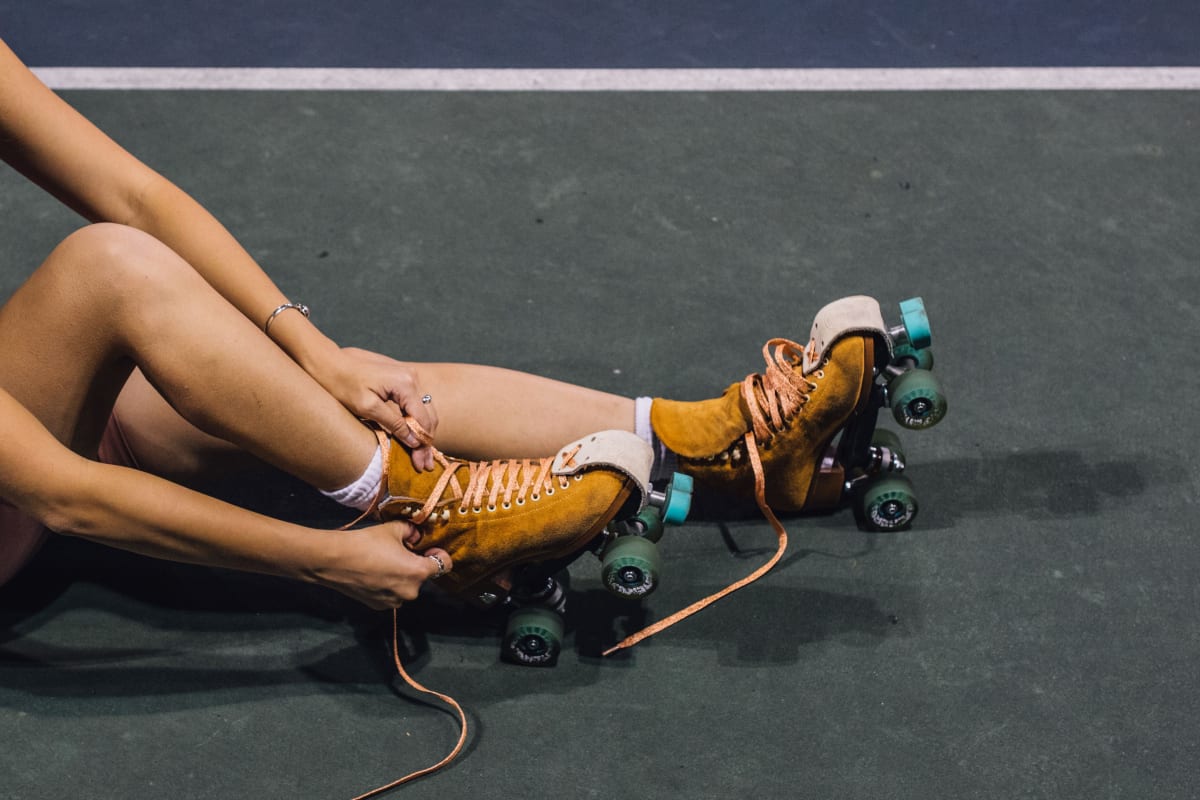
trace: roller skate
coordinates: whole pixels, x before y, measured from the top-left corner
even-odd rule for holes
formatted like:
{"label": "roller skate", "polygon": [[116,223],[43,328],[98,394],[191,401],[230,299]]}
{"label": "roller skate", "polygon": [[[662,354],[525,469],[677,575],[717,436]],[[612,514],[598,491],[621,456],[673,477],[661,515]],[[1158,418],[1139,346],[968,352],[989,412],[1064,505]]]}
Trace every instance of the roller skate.
{"label": "roller skate", "polygon": [[918,430],[938,423],[947,411],[946,399],[931,371],[930,334],[923,302],[919,297],[901,303],[901,325],[886,327],[876,299],[852,296],[829,304],[816,315],[807,345],[775,338],[762,348],[767,369],[730,386],[720,397],[696,403],[654,399],[649,416],[655,435],[677,458],[677,468],[707,494],[720,495],[739,505],[751,498],[778,534],[778,548],[772,557],[752,574],[629,637],[606,651],[606,655],[644,640],[765,575],[784,556],[788,535],[776,513],[828,512],[853,502],[863,528],[889,532],[910,526],[918,510],[911,483],[902,474],[906,463],[895,433],[875,428],[880,408],[890,407],[898,424]]}
{"label": "roller skate", "polygon": [[678,456],[678,468],[706,490],[734,499],[756,498],[776,512],[792,513],[828,511],[853,503],[864,527],[879,531],[899,530],[910,525],[918,510],[911,484],[904,475],[904,456],[895,433],[877,428],[878,412],[888,406],[901,427],[920,430],[938,423],[947,411],[946,399],[931,369],[930,332],[923,301],[917,297],[900,304],[900,325],[886,327],[877,301],[868,297],[849,297],[828,305],[816,315],[807,345],[784,339],[770,340],[763,348],[766,370],[729,387],[719,398],[694,403],[655,399],[650,412],[655,435]]}
{"label": "roller skate", "polygon": [[[393,445],[388,452],[385,497],[378,505],[377,515],[384,520],[402,519],[412,522],[422,532],[421,547],[440,547],[450,555],[455,569],[434,580],[445,591],[483,608],[505,606],[521,610],[510,619],[504,647],[507,658],[530,664],[553,662],[561,644],[565,594],[553,575],[589,549],[601,556],[610,549],[628,555],[628,542],[661,532],[664,506],[669,523],[686,516],[687,494],[676,492],[672,503],[651,488],[649,478],[653,457],[651,448],[633,433],[607,430],[582,438],[548,458],[473,462],[451,458],[435,450],[436,470],[417,473],[405,448]],[[631,581],[635,565],[624,559],[621,574]]]}

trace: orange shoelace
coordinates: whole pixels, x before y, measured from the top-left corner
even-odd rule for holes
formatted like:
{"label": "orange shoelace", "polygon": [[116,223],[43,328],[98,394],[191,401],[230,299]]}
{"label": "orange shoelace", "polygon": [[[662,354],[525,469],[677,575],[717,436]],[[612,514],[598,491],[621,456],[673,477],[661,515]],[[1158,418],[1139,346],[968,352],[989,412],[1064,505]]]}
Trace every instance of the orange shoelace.
{"label": "orange shoelace", "polygon": [[[436,462],[442,466],[443,472],[423,506],[409,517],[413,523],[419,525],[427,520],[439,505],[447,488],[451,490],[452,497],[460,502],[459,510],[464,513],[468,509],[479,511],[484,507],[484,495],[487,494],[487,509],[494,512],[498,507],[508,509],[512,504],[523,505],[527,497],[537,499],[542,491],[553,495],[555,479],[551,472],[556,456],[539,459],[503,460],[480,462],[451,461],[435,449],[434,454]],[[452,479],[463,466],[468,468],[468,480],[465,488]],[[556,481],[562,489],[570,488],[568,479],[560,476]],[[578,444],[574,449],[563,454],[568,460],[582,447]]]}
{"label": "orange shoelace", "polygon": [[[555,479],[551,472],[556,457],[480,462],[452,461],[435,449],[435,461],[442,466],[443,472],[422,507],[411,515],[411,523],[419,525],[433,515],[447,489],[460,504],[460,510],[481,508],[486,494],[488,510],[494,510],[499,502],[503,508],[523,504],[527,498],[536,499],[542,491],[553,495]],[[353,800],[366,800],[438,771],[448,765],[461,753],[468,737],[468,721],[463,708],[453,697],[427,688],[411,677],[404,668],[399,651],[398,612],[392,609],[392,656],[398,674],[415,691],[437,698],[456,713],[459,723],[460,735],[453,749],[439,762],[357,796]],[[351,527],[374,513],[387,496],[388,479],[387,470],[390,441],[384,432],[375,430],[383,455],[383,471],[379,492],[368,509],[357,519],[344,527]],[[407,423],[421,442],[429,446],[433,439],[414,419],[406,418]],[[452,478],[464,466],[468,467],[467,484],[464,488]],[[565,462],[569,464],[582,445],[561,454]],[[556,481],[563,490],[569,487],[568,479],[559,476]]]}
{"label": "orange shoelace", "polygon": [[[763,346],[766,372],[747,376],[742,383],[742,393],[750,412],[752,427],[743,438],[754,475],[756,503],[777,534],[777,550],[769,560],[747,577],[628,637],[602,654],[607,655],[631,647],[761,578],[779,562],[787,549],[787,532],[765,500],[765,476],[758,447],[759,443],[766,444],[799,412],[817,386],[794,369],[803,352],[801,345],[786,339],[772,339]],[[415,524],[423,523],[434,512],[448,486],[463,507],[480,508],[483,497],[487,495],[489,508],[494,508],[498,499],[503,504],[523,501],[532,489],[551,489],[550,469],[554,459],[486,462],[450,462],[438,451],[434,458],[443,466],[443,474],[423,506],[410,517]],[[392,654],[397,672],[412,689],[440,700],[457,714],[461,734],[452,751],[438,763],[357,796],[353,800],[365,800],[440,770],[452,762],[462,751],[468,735],[468,722],[462,706],[450,696],[428,689],[409,676],[400,658],[397,611],[393,610]],[[379,494],[368,510],[348,528],[374,512],[387,494],[386,458],[389,442],[385,434],[375,431],[383,449],[385,470]],[[465,464],[469,468],[467,488],[463,488],[451,478]],[[421,441],[428,444],[431,438],[414,420],[405,419]]]}
{"label": "orange shoelace", "polygon": [[[786,530],[765,500],[765,476],[758,444],[768,444],[775,435],[782,430],[807,402],[810,394],[819,387],[795,369],[803,354],[803,348],[795,342],[780,338],[768,341],[763,347],[763,355],[767,365],[764,374],[751,374],[742,381],[741,390],[750,412],[752,428],[744,434],[743,440],[754,476],[756,503],[778,536],[777,550],[769,561],[744,578],[629,636],[604,652],[605,656],[633,646],[687,618],[732,593],[756,581],[771,570],[785,554],[788,539]],[[816,376],[824,377],[819,370]]]}
{"label": "orange shoelace", "polygon": [[[460,735],[453,749],[438,763],[410,773],[391,782],[356,796],[353,800],[363,800],[374,797],[417,779],[436,772],[448,765],[461,753],[468,737],[468,721],[462,706],[451,696],[427,688],[411,677],[404,668],[399,651],[398,611],[394,608],[391,612],[392,620],[392,656],[397,672],[410,687],[420,693],[435,697],[455,712],[459,723]],[[384,432],[374,429],[382,454],[383,473],[381,477],[379,491],[369,507],[355,520],[342,527],[342,531],[348,529],[375,513],[388,492],[388,454],[391,442]],[[406,418],[408,424],[418,438],[425,444],[431,444],[432,438],[414,419]],[[439,488],[431,496],[436,501],[446,486],[439,480]],[[446,459],[438,452],[437,456],[446,467]],[[446,469],[443,478],[448,481],[450,470]],[[455,488],[461,493],[461,487],[454,483]],[[429,516],[427,511],[421,521]]]}

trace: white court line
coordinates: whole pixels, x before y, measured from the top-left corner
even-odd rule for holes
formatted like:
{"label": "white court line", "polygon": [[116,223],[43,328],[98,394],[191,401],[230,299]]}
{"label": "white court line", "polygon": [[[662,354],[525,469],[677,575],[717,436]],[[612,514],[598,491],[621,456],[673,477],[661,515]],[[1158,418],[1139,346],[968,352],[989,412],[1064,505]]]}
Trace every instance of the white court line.
{"label": "white court line", "polygon": [[42,67],[33,71],[54,89],[276,90],[385,91],[537,91],[546,92],[631,91],[670,92],[703,91],[749,92],[754,91],[978,91],[1051,90],[1200,90],[1200,67],[1160,67],[877,69],[415,69],[207,68],[102,68]]}

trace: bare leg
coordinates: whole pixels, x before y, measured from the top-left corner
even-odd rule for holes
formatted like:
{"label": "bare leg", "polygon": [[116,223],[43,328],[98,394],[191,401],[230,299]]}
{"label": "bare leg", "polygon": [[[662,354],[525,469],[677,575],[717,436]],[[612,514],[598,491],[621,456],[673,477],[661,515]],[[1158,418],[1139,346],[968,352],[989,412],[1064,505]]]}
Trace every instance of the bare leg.
{"label": "bare leg", "polygon": [[[433,396],[439,417],[436,447],[454,457],[482,460],[547,456],[554,453],[559,446],[593,432],[608,429],[634,430],[634,400],[521,372],[482,365],[451,363],[405,364],[418,372],[421,385]],[[200,431],[176,412],[136,370],[118,397],[117,409],[140,467],[150,472],[183,482],[246,466],[245,454],[229,443]]]}
{"label": "bare leg", "polygon": [[185,419],[210,435],[229,442],[321,489],[341,488],[358,477],[376,447],[374,436],[168,248],[150,237],[119,225],[94,225],[77,232],[61,244],[0,311],[0,384],[28,408],[62,441],[85,455],[92,455],[107,416],[134,364]]}
{"label": "bare leg", "polygon": [[[406,363],[418,373],[420,383],[433,397],[439,417],[436,447],[455,457],[481,460],[546,456],[554,453],[559,446],[596,431],[611,429],[634,430],[634,400],[509,369],[460,363]],[[183,481],[246,465],[235,446],[200,431],[172,408],[136,370],[123,388],[116,407],[141,468],[172,479]]]}
{"label": "bare leg", "polygon": [[539,457],[553,454],[562,445],[596,431],[614,429],[634,431],[634,400],[563,382],[502,368],[457,363],[408,364],[420,375],[420,383],[434,399],[439,421],[436,445],[442,450],[457,457],[472,459]]}
{"label": "bare leg", "polygon": [[201,431],[180,415],[153,387],[139,369],[134,369],[118,396],[114,410],[121,424],[121,430],[138,468],[180,483],[187,484],[244,472],[253,468],[271,469],[244,450],[229,442]]}

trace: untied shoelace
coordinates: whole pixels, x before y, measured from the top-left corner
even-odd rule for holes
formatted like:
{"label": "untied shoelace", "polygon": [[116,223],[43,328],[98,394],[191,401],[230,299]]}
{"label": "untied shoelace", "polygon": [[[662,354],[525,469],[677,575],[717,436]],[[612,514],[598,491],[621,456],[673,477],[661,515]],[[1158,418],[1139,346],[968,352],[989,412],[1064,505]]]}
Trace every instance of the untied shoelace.
{"label": "untied shoelace", "polygon": [[[489,508],[494,508],[498,499],[506,507],[513,502],[521,503],[530,495],[536,496],[539,491],[553,491],[552,467],[556,457],[547,458],[483,462],[452,461],[434,449],[435,460],[443,467],[443,472],[423,506],[410,517],[411,521],[418,525],[426,521],[434,511],[448,487],[454,499],[460,500],[460,510],[480,507],[486,492]],[[392,657],[398,673],[409,686],[419,692],[437,698],[454,711],[458,718],[460,735],[453,749],[439,762],[357,796],[353,800],[365,800],[440,770],[452,762],[462,751],[468,735],[468,721],[464,710],[453,697],[425,687],[410,676],[405,669],[399,653],[398,610],[392,609]],[[352,527],[376,512],[388,492],[388,452],[391,442],[383,431],[375,429],[383,455],[383,472],[378,493],[368,509],[343,529]],[[406,417],[405,422],[424,445],[431,445],[432,437],[412,418]],[[467,486],[463,487],[452,478],[464,466],[468,467]],[[581,446],[563,452],[562,457],[569,464]],[[569,486],[565,478],[558,478],[561,488]]]}
{"label": "untied shoelace", "polygon": [[[629,636],[604,652],[605,656],[633,646],[698,612],[728,595],[754,582],[770,571],[784,555],[788,542],[786,530],[765,500],[765,476],[758,445],[768,446],[775,434],[782,430],[808,400],[809,395],[818,385],[810,381],[794,368],[803,356],[803,350],[798,343],[777,337],[763,345],[763,355],[767,365],[764,374],[751,374],[742,381],[741,391],[751,416],[752,430],[744,433],[743,440],[754,476],[756,503],[778,536],[777,549],[771,559],[746,577]],[[818,370],[818,378],[824,374]]]}
{"label": "untied shoelace", "polygon": [[[786,530],[765,500],[765,475],[758,447],[760,443],[767,445],[801,409],[817,386],[795,369],[804,349],[792,340],[776,338],[763,345],[763,355],[767,366],[763,374],[751,374],[742,381],[741,390],[751,417],[752,429],[742,436],[755,479],[755,501],[778,536],[777,550],[769,560],[749,575],[725,588],[628,637],[604,652],[605,656],[633,646],[757,580],[770,571],[784,555],[788,541]],[[550,485],[549,471],[554,458],[537,461],[471,462],[467,489],[451,481],[453,474],[464,462],[452,463],[435,450],[435,458],[443,467],[443,474],[422,508],[411,517],[417,525],[429,518],[448,485],[465,508],[470,501],[477,508],[490,482],[489,506],[494,506],[502,490],[504,503],[512,502],[513,493],[522,500],[530,488]],[[454,698],[425,687],[413,679],[405,670],[399,654],[399,632],[397,612],[392,610],[392,655],[398,673],[413,690],[438,698],[457,713],[461,734],[452,751],[438,763],[357,796],[354,800],[365,800],[437,771],[448,765],[462,752],[468,733],[468,723],[464,710]],[[385,434],[377,430],[376,434],[385,455],[380,493],[367,511],[347,528],[374,512],[387,493],[386,455],[389,442]],[[405,420],[423,444],[431,444],[431,437],[410,417]],[[518,486],[517,475],[524,477]]]}

